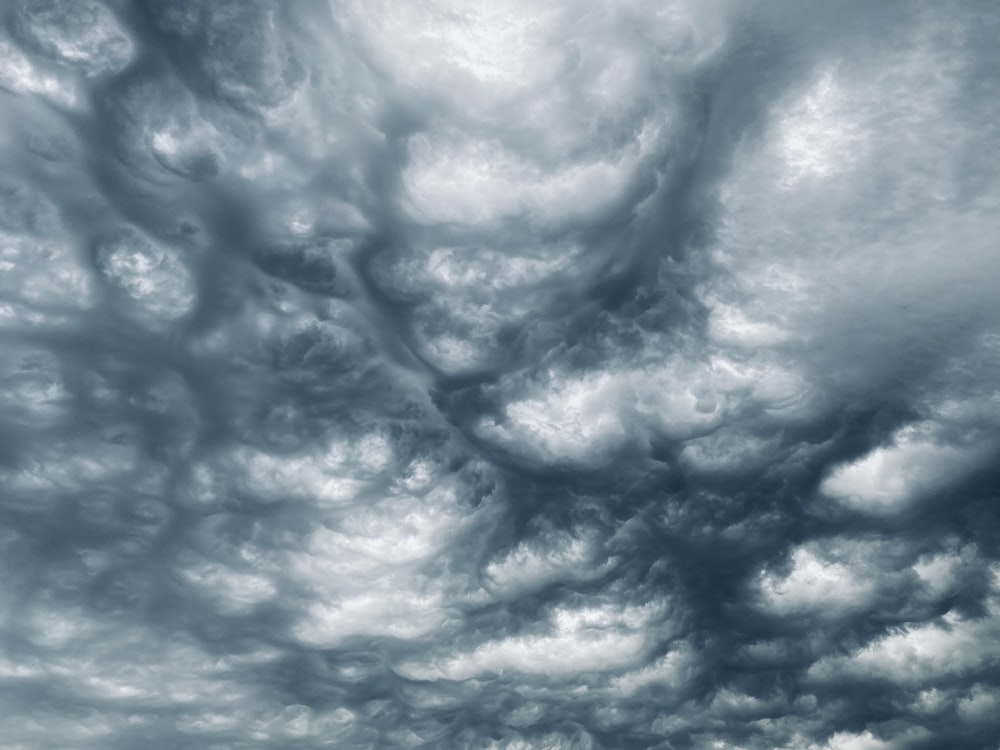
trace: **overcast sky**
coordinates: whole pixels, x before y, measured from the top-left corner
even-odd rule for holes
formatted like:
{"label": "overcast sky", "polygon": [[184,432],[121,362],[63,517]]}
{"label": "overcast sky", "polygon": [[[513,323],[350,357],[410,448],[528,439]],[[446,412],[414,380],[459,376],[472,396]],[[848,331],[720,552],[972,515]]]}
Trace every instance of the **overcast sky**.
{"label": "overcast sky", "polygon": [[1000,9],[995,0],[287,0],[3,0],[0,56],[0,750],[168,750],[454,748],[485,750],[997,750],[1000,722]]}

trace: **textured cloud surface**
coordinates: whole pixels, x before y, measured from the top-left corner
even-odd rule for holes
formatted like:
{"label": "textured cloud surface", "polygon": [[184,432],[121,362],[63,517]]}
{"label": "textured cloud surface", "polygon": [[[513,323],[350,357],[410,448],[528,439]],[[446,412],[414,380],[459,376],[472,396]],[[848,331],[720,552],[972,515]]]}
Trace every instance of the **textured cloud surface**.
{"label": "textured cloud surface", "polygon": [[329,748],[773,750],[996,749],[1000,730],[1000,37],[1000,10],[994,1],[914,2],[391,0],[11,0],[0,5],[0,742],[2,750]]}

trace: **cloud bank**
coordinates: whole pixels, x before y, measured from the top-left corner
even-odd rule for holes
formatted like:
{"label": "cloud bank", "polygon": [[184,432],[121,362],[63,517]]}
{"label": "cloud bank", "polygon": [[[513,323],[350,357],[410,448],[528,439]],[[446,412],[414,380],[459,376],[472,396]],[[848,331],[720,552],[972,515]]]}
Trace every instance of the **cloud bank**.
{"label": "cloud bank", "polygon": [[6,750],[57,748],[352,748],[854,750],[995,749],[1000,730],[1000,168],[1000,11],[990,2],[621,2],[258,0],[17,0],[4,5],[0,38],[0,622],[0,745]]}

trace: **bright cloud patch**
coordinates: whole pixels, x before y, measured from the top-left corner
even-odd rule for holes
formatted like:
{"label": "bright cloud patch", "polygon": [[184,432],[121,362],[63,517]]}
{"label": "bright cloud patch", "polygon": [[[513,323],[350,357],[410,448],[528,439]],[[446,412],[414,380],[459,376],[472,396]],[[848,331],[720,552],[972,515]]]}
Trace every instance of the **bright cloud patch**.
{"label": "bright cloud patch", "polygon": [[98,251],[98,264],[102,273],[110,284],[119,289],[146,311],[156,317],[170,319],[182,316],[193,305],[194,295],[190,274],[176,254],[165,249],[156,247],[133,230],[126,229],[114,234],[101,244]]}
{"label": "bright cloud patch", "polygon": [[820,486],[823,492],[860,511],[879,513],[903,509],[911,503],[930,493],[946,490],[949,483],[976,466],[982,458],[983,452],[979,446],[958,446],[943,444],[935,440],[925,426],[906,426],[894,436],[893,444],[888,447],[879,447],[857,461],[837,468]]}

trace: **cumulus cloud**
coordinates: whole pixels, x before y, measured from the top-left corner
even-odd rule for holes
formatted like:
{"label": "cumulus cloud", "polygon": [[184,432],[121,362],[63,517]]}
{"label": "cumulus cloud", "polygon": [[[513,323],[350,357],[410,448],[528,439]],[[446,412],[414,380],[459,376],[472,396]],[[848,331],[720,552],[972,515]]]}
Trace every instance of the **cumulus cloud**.
{"label": "cumulus cloud", "polygon": [[1000,13],[990,2],[801,4],[784,0],[548,3],[175,0],[15,0],[0,17],[0,548],[0,735],[4,748],[598,748],[850,750],[996,749],[1000,695],[1000,389],[1000,171],[989,156],[1000,148]]}

